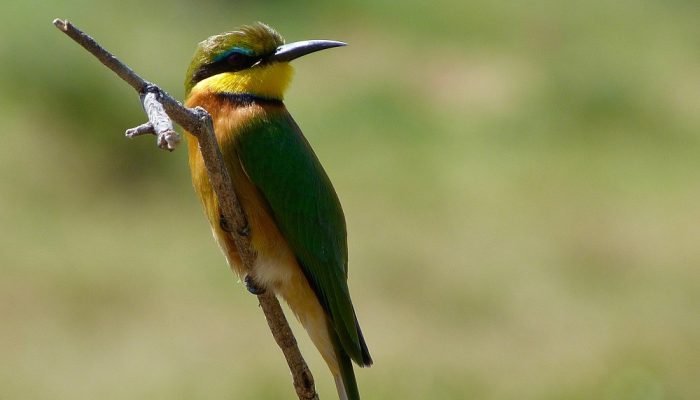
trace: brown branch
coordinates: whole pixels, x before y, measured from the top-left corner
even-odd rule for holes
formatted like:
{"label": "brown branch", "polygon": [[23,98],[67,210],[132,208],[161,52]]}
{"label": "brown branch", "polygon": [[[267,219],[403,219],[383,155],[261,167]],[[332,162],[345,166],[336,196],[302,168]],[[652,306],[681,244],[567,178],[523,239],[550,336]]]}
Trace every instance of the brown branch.
{"label": "brown branch", "polygon": [[[246,217],[240,206],[216,139],[210,115],[201,106],[194,109],[187,108],[157,86],[145,80],[101,46],[92,38],[65,20],[54,19],[54,25],[91,53],[139,93],[149,122],[128,130],[125,135],[132,137],[147,134],[156,134],[158,147],[172,151],[180,141],[179,135],[173,131],[171,119],[198,138],[200,148],[211,183],[216,193],[223,217],[231,224],[235,243],[246,270],[250,271],[255,264],[256,255],[251,245],[249,236],[242,234],[247,228]],[[289,326],[277,299],[269,290],[257,297],[274,338],[284,355],[293,377],[295,389],[300,400],[318,400],[312,375],[298,348],[295,338]]]}

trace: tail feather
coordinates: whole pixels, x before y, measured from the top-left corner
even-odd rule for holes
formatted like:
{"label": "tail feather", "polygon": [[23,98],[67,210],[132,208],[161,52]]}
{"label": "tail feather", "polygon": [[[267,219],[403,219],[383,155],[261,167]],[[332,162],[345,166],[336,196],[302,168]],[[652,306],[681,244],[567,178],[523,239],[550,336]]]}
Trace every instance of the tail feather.
{"label": "tail feather", "polygon": [[343,350],[336,333],[332,330],[330,330],[335,349],[339,370],[339,375],[334,376],[335,381],[338,394],[340,400],[360,400],[359,390],[353,368],[351,359],[347,353]]}
{"label": "tail feather", "polygon": [[359,400],[360,396],[357,383],[353,369],[353,360],[360,366],[368,366],[373,363],[363,336],[356,318],[355,323],[357,334],[355,341],[343,343],[331,319],[321,305],[311,288],[301,274],[297,275],[285,285],[277,288],[278,292],[285,300],[308,333],[312,341],[319,351],[328,365],[334,377],[340,400]]}
{"label": "tail feather", "polygon": [[373,361],[368,349],[367,345],[362,332],[360,328],[359,323],[355,317],[355,323],[359,340],[361,359],[356,361],[360,367],[368,367],[372,365]]}
{"label": "tail feather", "polygon": [[349,400],[343,381],[339,374],[338,375],[334,376],[334,378],[337,390],[339,400]]}

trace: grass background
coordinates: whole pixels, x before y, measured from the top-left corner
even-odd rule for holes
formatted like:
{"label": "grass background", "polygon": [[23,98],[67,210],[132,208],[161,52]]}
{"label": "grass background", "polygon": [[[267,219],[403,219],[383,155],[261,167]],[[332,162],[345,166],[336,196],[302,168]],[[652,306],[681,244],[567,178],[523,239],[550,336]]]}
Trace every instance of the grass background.
{"label": "grass background", "polygon": [[[418,1],[360,1],[339,6],[318,2],[142,1],[126,0],[110,4],[65,0],[49,3],[32,0],[7,4],[0,19],[0,119],[4,127],[0,153],[0,399],[292,399],[289,375],[254,300],[233,277],[216,247],[190,185],[184,150],[169,154],[156,150],[152,139],[125,140],[120,134],[143,121],[138,100],[128,87],[50,25],[54,17],[68,17],[146,77],[181,98],[183,76],[197,41],[257,19],[271,24],[290,40],[325,38],[347,41],[350,46],[301,59],[286,103],[323,161],[344,205],[349,225],[351,290],[376,366],[357,374],[366,399],[694,399],[700,397],[700,245],[700,24],[700,3],[693,1]],[[323,398],[335,398],[332,380],[306,336],[298,336]]]}

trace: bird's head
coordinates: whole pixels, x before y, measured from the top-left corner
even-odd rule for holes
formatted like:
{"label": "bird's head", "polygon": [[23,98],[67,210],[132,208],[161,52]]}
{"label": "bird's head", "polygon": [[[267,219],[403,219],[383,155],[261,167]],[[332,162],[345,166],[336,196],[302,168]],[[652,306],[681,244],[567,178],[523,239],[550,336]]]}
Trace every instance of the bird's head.
{"label": "bird's head", "polygon": [[283,38],[272,28],[262,23],[257,23],[252,25],[244,26],[232,31],[213,36],[199,43],[187,72],[185,86],[187,95],[202,90],[221,92],[246,93],[274,99],[281,99],[291,79],[292,71],[289,62],[304,55],[321,50],[346,45],[341,42],[325,40],[311,40],[284,44]]}

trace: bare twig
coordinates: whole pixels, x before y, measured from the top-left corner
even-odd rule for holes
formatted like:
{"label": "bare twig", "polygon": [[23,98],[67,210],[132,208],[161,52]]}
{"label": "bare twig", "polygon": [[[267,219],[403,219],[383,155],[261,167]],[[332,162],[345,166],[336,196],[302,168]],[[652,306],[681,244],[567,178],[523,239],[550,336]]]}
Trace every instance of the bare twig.
{"label": "bare twig", "polygon": [[144,94],[142,94],[141,98],[144,109],[149,118],[149,123],[153,126],[153,130],[157,138],[157,144],[159,148],[173,151],[180,141],[180,136],[174,131],[172,122],[168,116],[159,100],[160,93],[157,87],[148,86]]}
{"label": "bare twig", "polygon": [[131,138],[148,134],[154,134],[157,138],[157,144],[159,148],[173,151],[181,140],[180,136],[174,131],[171,119],[168,116],[158,98],[160,93],[158,87],[148,86],[145,93],[141,97],[143,107],[149,118],[149,122],[140,125],[134,128],[126,129],[125,136]]}
{"label": "bare twig", "polygon": [[127,129],[125,132],[125,136],[129,138],[133,138],[139,136],[150,134],[156,135],[153,125],[149,121],[136,127]]}
{"label": "bare twig", "polygon": [[[255,264],[256,255],[251,245],[249,237],[238,232],[244,232],[247,225],[246,217],[240,206],[216,139],[210,115],[200,107],[193,109],[187,108],[157,86],[145,80],[101,46],[92,38],[65,20],[54,19],[54,25],[91,53],[139,93],[149,122],[127,130],[126,135],[132,137],[147,134],[156,134],[160,148],[172,151],[180,140],[179,136],[173,130],[171,119],[197,137],[210,181],[216,193],[222,214],[231,225],[235,244],[245,269],[250,271]],[[293,377],[295,389],[300,400],[319,400],[315,390],[313,377],[299,350],[295,339],[276,297],[269,291],[257,296],[275,340],[283,352]]]}

